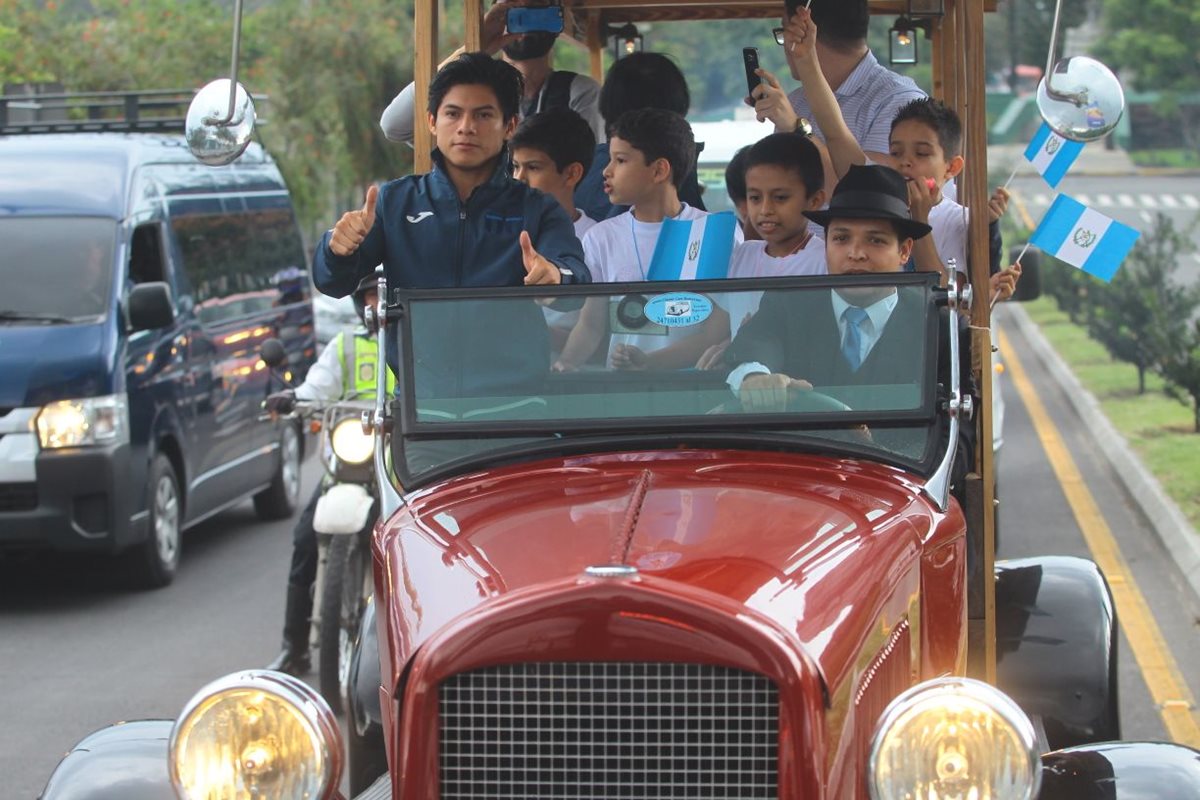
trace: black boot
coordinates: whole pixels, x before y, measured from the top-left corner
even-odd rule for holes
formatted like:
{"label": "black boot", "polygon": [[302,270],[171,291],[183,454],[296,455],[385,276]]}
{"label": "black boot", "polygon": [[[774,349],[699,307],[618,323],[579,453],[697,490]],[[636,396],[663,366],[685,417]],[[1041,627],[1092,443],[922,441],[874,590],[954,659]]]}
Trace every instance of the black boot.
{"label": "black boot", "polygon": [[266,668],[299,677],[311,672],[309,648],[310,619],[313,605],[312,598],[308,587],[289,584],[287,591],[284,632],[283,633],[283,650]]}

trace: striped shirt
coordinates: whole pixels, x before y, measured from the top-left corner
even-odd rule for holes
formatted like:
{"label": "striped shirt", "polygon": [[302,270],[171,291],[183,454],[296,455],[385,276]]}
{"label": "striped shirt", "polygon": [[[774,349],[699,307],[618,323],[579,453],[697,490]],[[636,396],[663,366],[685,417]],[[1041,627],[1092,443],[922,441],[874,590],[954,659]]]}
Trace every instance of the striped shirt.
{"label": "striped shirt", "polygon": [[[880,64],[869,49],[854,70],[834,93],[848,128],[866,153],[889,153],[891,124],[901,106],[913,100],[927,96],[912,79],[898,74]],[[812,120],[812,111],[802,87],[788,95],[796,115]],[[820,131],[814,120],[813,125],[816,132]]]}

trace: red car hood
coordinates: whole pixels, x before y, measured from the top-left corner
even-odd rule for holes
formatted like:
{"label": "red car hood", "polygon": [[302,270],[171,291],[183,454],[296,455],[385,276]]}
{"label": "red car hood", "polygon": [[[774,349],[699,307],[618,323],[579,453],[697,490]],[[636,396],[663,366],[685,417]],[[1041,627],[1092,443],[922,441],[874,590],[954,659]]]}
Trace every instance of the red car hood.
{"label": "red car hood", "polygon": [[883,599],[904,579],[913,583],[921,550],[943,517],[919,493],[919,484],[901,471],[871,463],[783,454],[683,451],[667,455],[660,451],[539,462],[456,479],[413,494],[407,507],[390,521],[376,543],[391,594],[388,612],[393,664],[403,665],[421,643],[450,621],[493,596],[581,574],[587,566],[619,563],[635,566],[641,573],[685,583],[730,598],[778,622],[817,663],[827,681],[839,684],[877,619]]}

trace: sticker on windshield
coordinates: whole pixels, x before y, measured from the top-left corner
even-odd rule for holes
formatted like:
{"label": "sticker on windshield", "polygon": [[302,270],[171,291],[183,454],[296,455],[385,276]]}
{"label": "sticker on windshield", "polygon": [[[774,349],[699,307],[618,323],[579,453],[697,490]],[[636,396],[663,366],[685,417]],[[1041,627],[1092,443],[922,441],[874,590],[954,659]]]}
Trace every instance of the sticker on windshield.
{"label": "sticker on windshield", "polygon": [[644,314],[651,321],[665,327],[688,327],[703,323],[711,314],[713,309],[712,300],[702,295],[685,292],[673,292],[658,295],[650,298],[645,305]]}

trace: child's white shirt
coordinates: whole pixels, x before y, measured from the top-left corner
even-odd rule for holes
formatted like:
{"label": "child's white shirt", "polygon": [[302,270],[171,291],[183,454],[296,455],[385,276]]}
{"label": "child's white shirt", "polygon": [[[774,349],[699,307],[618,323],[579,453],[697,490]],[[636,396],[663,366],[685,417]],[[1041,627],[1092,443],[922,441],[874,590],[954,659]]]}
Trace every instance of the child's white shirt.
{"label": "child's white shirt", "polygon": [[968,274],[967,248],[968,213],[966,209],[955,201],[944,195],[942,200],[930,209],[928,222],[932,229],[933,241],[943,265],[951,258],[956,258],[956,268],[959,273]]}

